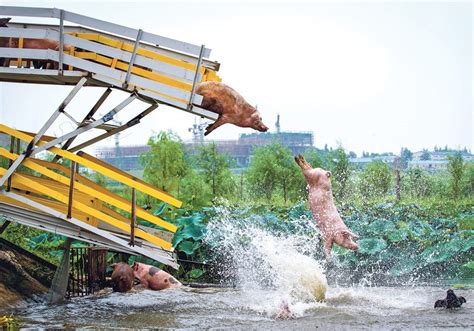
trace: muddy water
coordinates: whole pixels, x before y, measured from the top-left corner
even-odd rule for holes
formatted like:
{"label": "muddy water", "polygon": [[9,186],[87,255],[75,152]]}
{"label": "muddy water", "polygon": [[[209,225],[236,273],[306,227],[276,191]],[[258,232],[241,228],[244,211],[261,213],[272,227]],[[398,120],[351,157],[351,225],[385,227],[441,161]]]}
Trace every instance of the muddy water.
{"label": "muddy water", "polygon": [[434,287],[371,287],[337,288],[329,287],[325,302],[304,301],[290,303],[290,310],[294,313],[294,317],[286,321],[275,318],[281,304],[278,300],[278,295],[271,290],[219,289],[184,289],[156,292],[145,290],[124,294],[105,292],[93,297],[85,298],[76,298],[65,304],[51,306],[40,302],[22,302],[13,307],[0,310],[0,315],[12,315],[19,327],[42,328],[133,328],[148,329],[163,328],[184,329],[195,328],[276,329],[352,329],[356,328],[401,329],[411,328],[428,329],[446,327],[465,330],[474,328],[474,290],[457,290],[457,294],[466,296],[468,303],[460,309],[450,310],[432,308],[436,299],[443,297],[446,288]]}

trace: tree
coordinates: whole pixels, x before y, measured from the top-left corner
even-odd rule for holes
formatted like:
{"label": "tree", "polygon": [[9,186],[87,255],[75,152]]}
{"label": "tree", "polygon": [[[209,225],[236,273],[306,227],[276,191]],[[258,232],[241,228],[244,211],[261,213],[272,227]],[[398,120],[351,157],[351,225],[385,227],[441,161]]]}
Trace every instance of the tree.
{"label": "tree", "polygon": [[401,164],[403,169],[406,169],[408,165],[408,161],[411,161],[413,157],[413,153],[407,148],[402,148],[400,154],[401,160]]}
{"label": "tree", "polygon": [[361,175],[361,185],[360,189],[363,196],[369,197],[382,196],[386,194],[389,190],[391,185],[392,177],[392,173],[389,166],[385,163],[379,160],[373,161],[367,165]]}
{"label": "tree", "polygon": [[204,177],[204,181],[209,184],[213,196],[227,196],[233,192],[235,188],[235,184],[230,168],[230,161],[225,155],[220,155],[217,151],[217,147],[215,143],[211,143],[201,148],[197,160],[197,164],[201,169]]}
{"label": "tree", "polygon": [[357,154],[355,152],[351,151],[350,151],[348,155],[349,158],[357,158]]}
{"label": "tree", "polygon": [[420,160],[429,160],[431,159],[431,155],[427,149],[423,149],[422,153],[420,157]]}
{"label": "tree", "polygon": [[256,195],[264,195],[268,201],[271,201],[273,194],[277,189],[281,189],[283,198],[286,204],[291,195],[293,197],[297,196],[304,184],[304,180],[300,170],[294,161],[292,153],[288,148],[284,147],[276,143],[270,145],[259,147],[254,152],[247,174],[248,181],[252,191]]}
{"label": "tree", "polygon": [[204,179],[203,176],[190,168],[185,177],[181,180],[180,199],[185,203],[187,208],[196,209],[205,206],[210,202],[212,198],[212,194],[211,190],[209,186]]}
{"label": "tree", "polygon": [[461,187],[461,182],[465,169],[465,165],[464,160],[460,152],[456,152],[453,156],[448,156],[448,164],[447,168],[450,175],[450,184],[452,193],[454,199],[458,199],[460,195]]}
{"label": "tree", "polygon": [[171,131],[163,131],[149,138],[148,145],[152,148],[146,153],[142,154],[140,161],[144,166],[144,179],[153,185],[167,192],[172,192],[179,191],[179,186],[180,178],[186,174],[187,167],[185,162],[183,145],[179,137]]}
{"label": "tree", "polygon": [[333,163],[335,164],[332,168],[332,172],[335,184],[334,187],[334,192],[336,197],[342,199],[347,195],[347,187],[348,181],[350,174],[350,170],[349,159],[347,155],[342,147],[338,147],[334,154],[335,157]]}
{"label": "tree", "polygon": [[468,163],[466,166],[465,177],[464,175],[463,186],[463,190],[468,197],[473,198],[474,198],[474,163]]}
{"label": "tree", "polygon": [[427,172],[423,170],[418,168],[413,168],[415,169],[410,169],[404,174],[402,184],[402,188],[405,194],[415,198],[420,198],[425,197],[431,194],[433,190],[433,181],[430,176]]}
{"label": "tree", "polygon": [[254,152],[253,156],[251,159],[249,167],[247,171],[247,176],[252,192],[257,196],[263,194],[269,202],[271,200],[273,193],[278,184],[278,172],[276,156],[272,149],[272,146],[268,145],[267,146],[257,147]]}
{"label": "tree", "polygon": [[277,164],[277,170],[279,182],[279,186],[282,190],[284,202],[286,204],[288,200],[290,194],[294,196],[297,192],[299,187],[301,187],[302,179],[301,171],[299,167],[296,163],[292,154],[289,148],[281,146],[280,144],[275,144],[273,149],[276,155]]}

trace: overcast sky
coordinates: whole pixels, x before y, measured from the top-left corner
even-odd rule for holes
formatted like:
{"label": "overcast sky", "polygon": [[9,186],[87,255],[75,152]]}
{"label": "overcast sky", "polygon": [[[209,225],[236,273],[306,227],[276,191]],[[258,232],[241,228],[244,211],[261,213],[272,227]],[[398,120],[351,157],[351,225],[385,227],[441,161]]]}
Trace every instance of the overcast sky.
{"label": "overcast sky", "polygon": [[[397,153],[405,146],[413,151],[440,146],[473,148],[473,89],[472,80],[473,10],[471,2],[355,2],[239,1],[235,2],[213,1],[155,1],[151,2],[69,1],[2,1],[2,5],[56,7],[184,41],[212,48],[211,58],[222,63],[219,73],[225,83],[235,88],[252,104],[257,104],[265,123],[273,130],[277,114],[281,114],[281,126],[284,131],[313,131],[316,147],[341,145],[359,154],[363,151],[380,152],[389,151]],[[19,129],[37,131],[72,87],[66,87],[0,83],[0,121]],[[192,139],[188,129],[197,117],[175,109],[161,106],[141,124],[121,135],[120,144],[125,145],[145,144],[152,133],[167,129],[175,130],[184,140]],[[91,107],[102,91],[98,88],[84,88],[70,107],[70,112],[79,118]],[[205,139],[237,139],[239,134],[252,131],[225,124]],[[117,117],[123,122],[147,106],[137,102]],[[64,117],[48,133],[58,135],[74,128]],[[126,97],[122,92],[114,92],[102,114]],[[102,144],[113,145],[113,137]],[[14,18],[22,22],[28,18]]]}

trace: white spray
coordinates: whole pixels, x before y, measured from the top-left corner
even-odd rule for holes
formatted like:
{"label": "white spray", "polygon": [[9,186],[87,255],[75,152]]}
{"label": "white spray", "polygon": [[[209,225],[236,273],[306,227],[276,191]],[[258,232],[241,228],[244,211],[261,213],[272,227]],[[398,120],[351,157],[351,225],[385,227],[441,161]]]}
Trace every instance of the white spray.
{"label": "white spray", "polygon": [[278,314],[283,304],[287,304],[291,310],[293,315],[302,315],[306,309],[320,305],[325,296],[327,289],[327,280],[319,263],[312,257],[316,251],[320,249],[319,240],[316,235],[308,236],[308,226],[314,234],[317,231],[313,223],[303,217],[299,219],[287,221],[292,223],[293,232],[269,230],[262,218],[253,218],[239,219],[231,216],[227,208],[219,208],[217,215],[208,224],[205,242],[213,247],[217,259],[224,264],[228,274],[232,274],[234,280],[244,293],[246,298],[246,308],[272,315]]}

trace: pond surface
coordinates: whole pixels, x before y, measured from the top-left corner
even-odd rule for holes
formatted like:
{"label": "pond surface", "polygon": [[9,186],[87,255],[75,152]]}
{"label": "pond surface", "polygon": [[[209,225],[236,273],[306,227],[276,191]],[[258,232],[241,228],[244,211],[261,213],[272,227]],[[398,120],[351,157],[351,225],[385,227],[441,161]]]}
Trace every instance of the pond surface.
{"label": "pond surface", "polygon": [[324,303],[307,300],[290,302],[290,309],[294,315],[292,319],[282,320],[275,318],[282,304],[282,297],[273,290],[214,288],[168,290],[157,292],[141,289],[128,294],[113,293],[106,291],[92,297],[73,299],[62,305],[47,305],[40,300],[18,303],[13,307],[0,309],[0,316],[7,315],[14,317],[14,323],[20,327],[39,328],[128,328],[151,329],[165,328],[180,329],[211,328],[250,329],[329,329],[333,330],[369,328],[382,329],[421,329],[446,328],[463,330],[474,329],[474,290],[456,290],[455,294],[464,296],[468,301],[462,308],[451,310],[433,308],[436,299],[445,298],[446,288],[434,287],[329,287]]}

